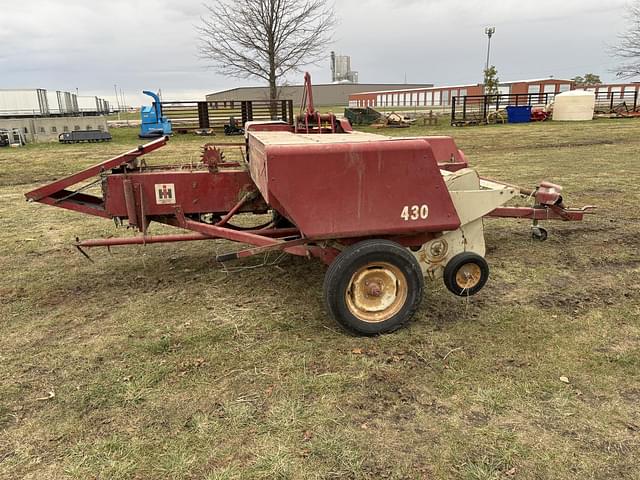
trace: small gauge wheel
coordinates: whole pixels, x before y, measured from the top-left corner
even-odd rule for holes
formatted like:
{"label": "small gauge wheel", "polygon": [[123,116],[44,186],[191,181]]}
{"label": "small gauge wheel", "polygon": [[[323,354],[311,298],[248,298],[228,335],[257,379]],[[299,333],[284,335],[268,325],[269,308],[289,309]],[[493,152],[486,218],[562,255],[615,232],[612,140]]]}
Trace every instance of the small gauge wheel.
{"label": "small gauge wheel", "polygon": [[470,296],[475,294],[482,289],[489,277],[489,268],[485,259],[476,253],[470,252],[464,252],[454,256],[447,264],[444,269],[443,278],[445,285],[449,291],[458,296]]}
{"label": "small gauge wheel", "polygon": [[548,239],[548,233],[546,229],[541,227],[532,227],[531,234],[533,240],[536,240],[542,242]]}

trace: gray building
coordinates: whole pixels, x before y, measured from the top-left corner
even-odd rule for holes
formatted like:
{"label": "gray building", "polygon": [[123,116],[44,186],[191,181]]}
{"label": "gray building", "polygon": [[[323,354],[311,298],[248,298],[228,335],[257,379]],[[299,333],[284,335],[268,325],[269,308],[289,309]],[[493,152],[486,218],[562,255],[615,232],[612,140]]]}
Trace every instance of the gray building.
{"label": "gray building", "polygon": [[11,132],[15,129],[19,130],[27,142],[42,142],[57,141],[58,137],[61,133],[81,130],[96,130],[108,131],[106,117],[102,115],[96,116],[64,116],[7,118],[0,118],[0,130],[6,130]]}
{"label": "gray building", "polygon": [[[315,106],[348,106],[349,95],[362,92],[412,88],[430,88],[434,84],[382,84],[360,83],[336,83],[334,84],[325,84],[313,85],[313,97]],[[213,93],[206,96],[208,102],[224,101],[265,100],[269,99],[269,87],[239,87]],[[300,105],[304,88],[301,84],[293,86],[284,86],[279,88],[279,100],[293,100],[294,105]]]}

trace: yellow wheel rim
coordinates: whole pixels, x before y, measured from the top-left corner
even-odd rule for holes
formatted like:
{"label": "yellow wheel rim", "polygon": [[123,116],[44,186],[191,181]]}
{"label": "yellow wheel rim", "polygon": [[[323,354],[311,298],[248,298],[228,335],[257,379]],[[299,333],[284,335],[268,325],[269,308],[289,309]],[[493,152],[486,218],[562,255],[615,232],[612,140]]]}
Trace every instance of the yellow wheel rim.
{"label": "yellow wheel rim", "polygon": [[456,283],[459,288],[465,290],[469,290],[473,288],[478,285],[480,281],[482,276],[482,272],[480,266],[474,263],[466,263],[460,267],[456,273]]}
{"label": "yellow wheel rim", "polygon": [[400,311],[407,299],[408,288],[406,276],[395,266],[386,262],[372,262],[358,269],[352,276],[345,294],[346,304],[350,312],[360,320],[371,323],[378,323],[388,320]]}

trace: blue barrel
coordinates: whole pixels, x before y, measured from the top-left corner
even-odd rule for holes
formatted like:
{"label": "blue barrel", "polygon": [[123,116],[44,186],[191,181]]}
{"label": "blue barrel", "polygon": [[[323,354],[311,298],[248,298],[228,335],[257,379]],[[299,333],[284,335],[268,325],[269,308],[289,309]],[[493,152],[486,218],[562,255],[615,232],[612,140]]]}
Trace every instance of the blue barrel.
{"label": "blue barrel", "polygon": [[530,122],[531,116],[531,106],[507,106],[506,109],[507,111],[508,123],[521,123]]}

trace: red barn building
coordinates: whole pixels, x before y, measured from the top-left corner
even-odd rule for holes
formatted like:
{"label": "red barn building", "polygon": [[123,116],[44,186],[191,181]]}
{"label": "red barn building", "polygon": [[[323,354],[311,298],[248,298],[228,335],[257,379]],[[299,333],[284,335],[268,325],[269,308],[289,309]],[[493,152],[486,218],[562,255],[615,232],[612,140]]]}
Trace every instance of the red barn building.
{"label": "red barn building", "polygon": [[[477,95],[484,95],[484,84],[467,84],[452,86],[438,86],[426,88],[414,88],[357,93],[349,96],[349,107],[450,107],[452,97],[457,97]],[[554,94],[563,92],[573,88],[573,81],[550,78],[538,79],[513,81],[500,83],[499,92],[505,94],[525,94],[550,93]]]}
{"label": "red barn building", "polygon": [[636,95],[640,88],[640,82],[630,82],[632,83],[602,84],[585,87],[576,87],[579,88],[595,92],[599,96],[608,96],[612,94],[616,97],[622,98]]}

